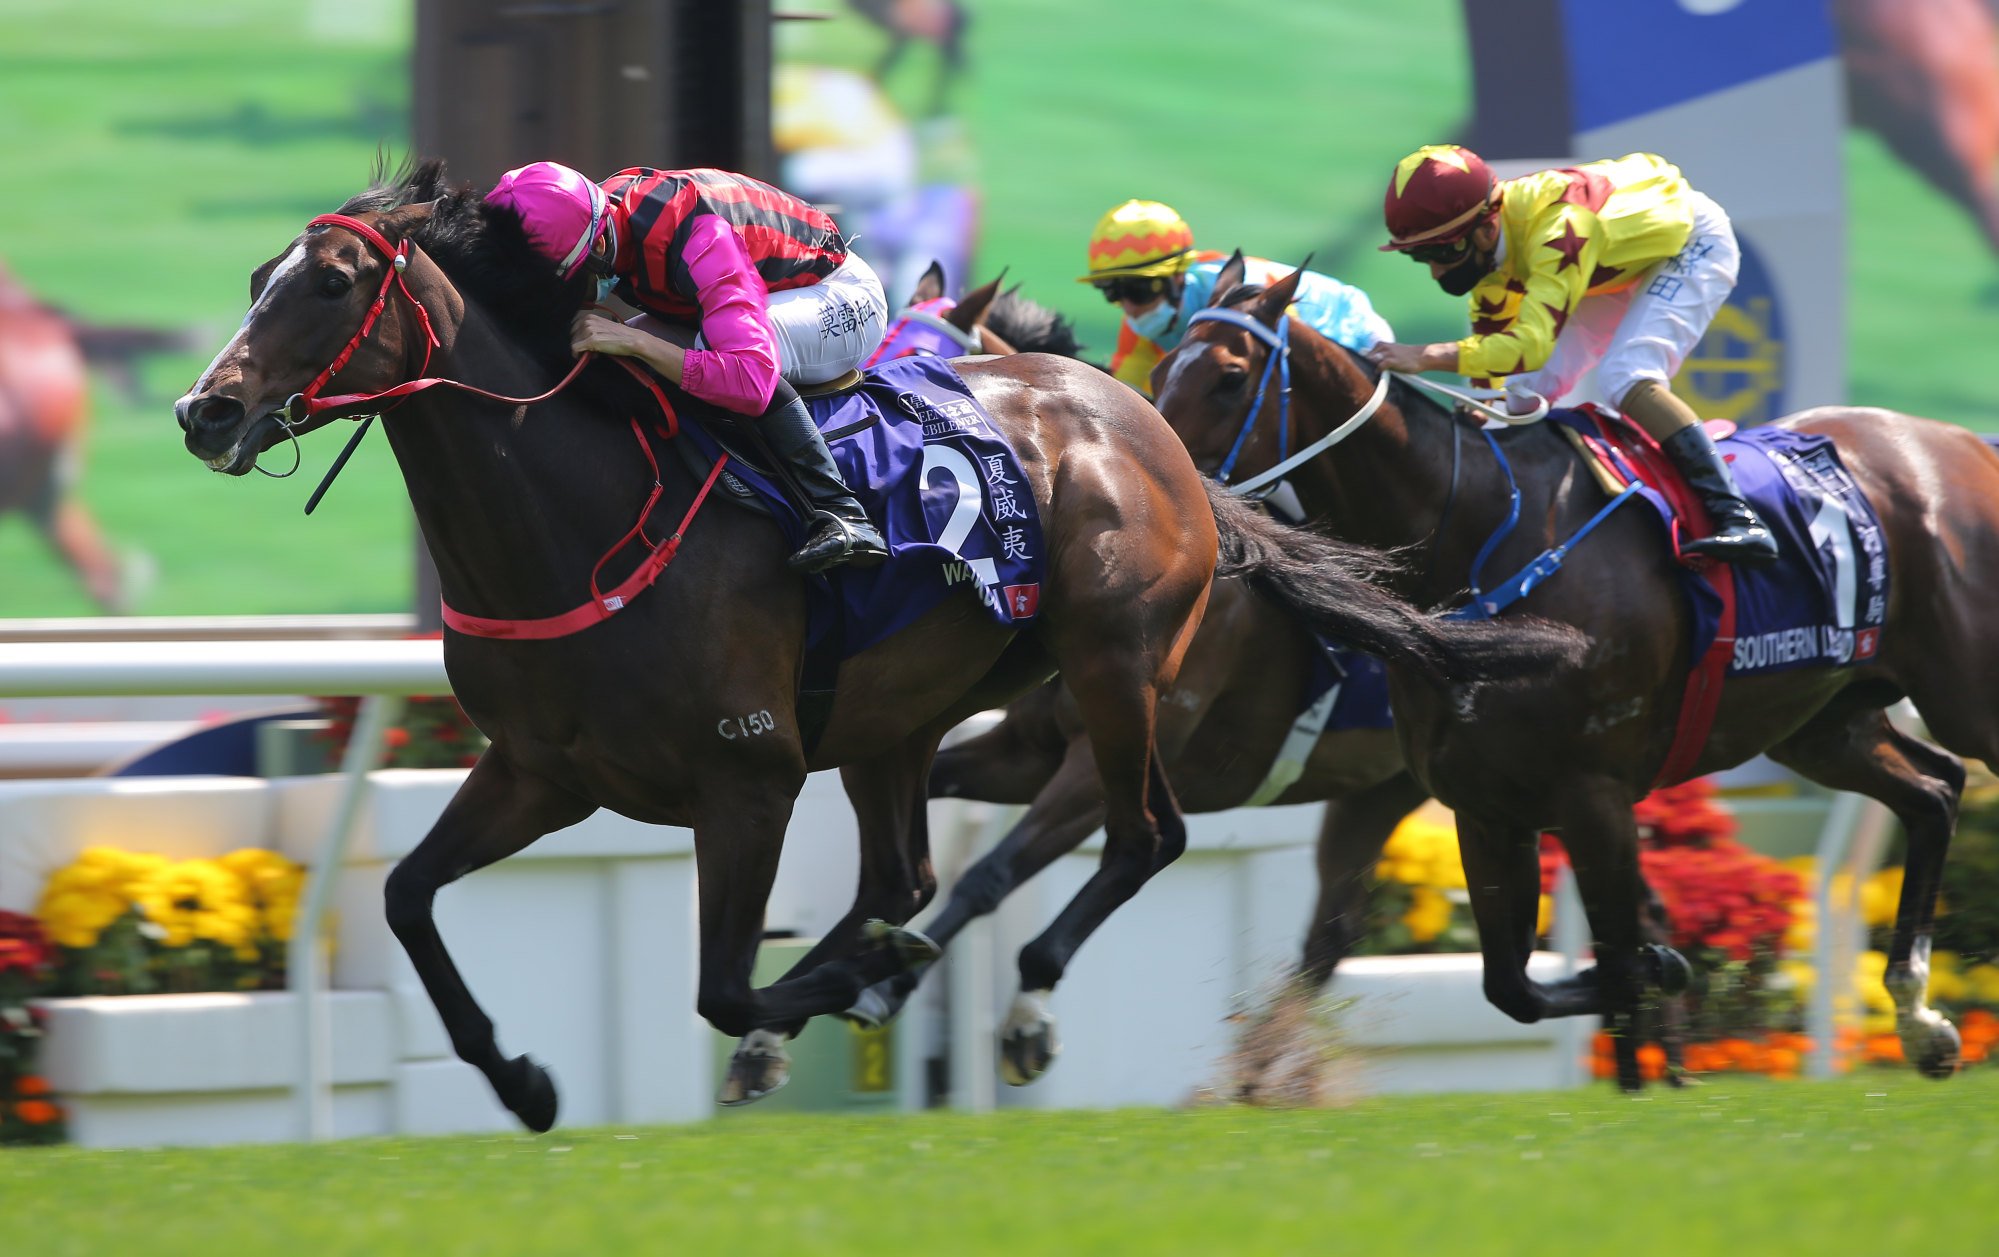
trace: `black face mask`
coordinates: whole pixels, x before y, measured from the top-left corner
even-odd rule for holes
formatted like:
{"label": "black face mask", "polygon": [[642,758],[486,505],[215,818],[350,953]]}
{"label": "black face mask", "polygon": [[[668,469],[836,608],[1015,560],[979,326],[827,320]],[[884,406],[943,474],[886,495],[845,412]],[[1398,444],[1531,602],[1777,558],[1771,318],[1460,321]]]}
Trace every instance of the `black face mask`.
{"label": "black face mask", "polygon": [[1463,259],[1438,277],[1437,282],[1446,293],[1453,296],[1466,296],[1493,268],[1493,254],[1473,246],[1467,250]]}

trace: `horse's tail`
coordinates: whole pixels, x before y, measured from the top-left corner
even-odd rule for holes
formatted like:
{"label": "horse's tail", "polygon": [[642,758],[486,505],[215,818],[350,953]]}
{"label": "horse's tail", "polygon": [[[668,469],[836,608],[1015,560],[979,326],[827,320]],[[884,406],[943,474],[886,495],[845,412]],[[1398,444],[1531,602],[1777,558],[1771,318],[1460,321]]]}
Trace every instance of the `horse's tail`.
{"label": "horse's tail", "polygon": [[1216,576],[1242,576],[1318,632],[1353,648],[1414,669],[1438,687],[1543,675],[1581,662],[1585,638],[1573,627],[1534,617],[1510,617],[1503,621],[1458,621],[1423,613],[1376,582],[1403,568],[1397,555],[1281,524],[1212,481],[1207,485],[1221,541]]}

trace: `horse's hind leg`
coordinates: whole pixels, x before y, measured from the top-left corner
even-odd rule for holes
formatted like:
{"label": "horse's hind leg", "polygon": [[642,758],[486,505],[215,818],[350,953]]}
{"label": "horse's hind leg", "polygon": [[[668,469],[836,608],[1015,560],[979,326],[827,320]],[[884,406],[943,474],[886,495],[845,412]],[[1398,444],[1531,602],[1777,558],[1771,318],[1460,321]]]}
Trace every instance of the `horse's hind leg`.
{"label": "horse's hind leg", "polygon": [[[928,904],[937,886],[929,855],[925,785],[936,743],[935,736],[925,734],[912,739],[890,753],[841,769],[842,780],[859,822],[860,862],[857,895],[850,909],[780,980],[794,979],[857,949],[869,920],[884,920],[900,926]],[[755,1029],[743,1038],[731,1060],[719,1100],[728,1106],[753,1101],[785,1085],[790,1061],[785,1043],[803,1028],[802,1020]]]}
{"label": "horse's hind leg", "polygon": [[1106,796],[1105,845],[1099,868],[1043,932],[1022,949],[1019,958],[1020,988],[1001,1030],[1001,1073],[1009,1085],[1024,1085],[1044,1073],[1060,1050],[1047,1000],[1079,945],[1146,881],[1185,852],[1186,828],[1157,754],[1146,756],[1144,787],[1138,807],[1121,816],[1109,804],[1111,775],[1105,772]]}
{"label": "horse's hind leg", "polygon": [[533,1131],[547,1131],[554,1123],[558,1099],[546,1070],[523,1056],[506,1059],[498,1048],[492,1022],[480,1008],[450,958],[433,920],[433,901],[440,887],[519,851],[547,833],[579,822],[597,809],[593,805],[541,779],[518,773],[490,750],[478,762],[424,840],[394,868],[386,882],[385,905],[388,924],[405,949],[442,1020],[458,1056],[483,1072],[502,1103]]}
{"label": "horse's hind leg", "polygon": [[1337,965],[1365,933],[1368,878],[1394,828],[1429,796],[1408,772],[1400,772],[1390,779],[1328,804],[1317,841],[1316,858],[1319,892],[1295,981],[1302,994],[1315,997],[1331,978]]}
{"label": "horse's hind leg", "polygon": [[1927,1076],[1948,1078],[1958,1067],[1961,1041],[1954,1026],[1926,1004],[1931,939],[1941,875],[1965,778],[1961,759],[1896,729],[1883,711],[1836,702],[1769,753],[1771,758],[1828,787],[1856,792],[1878,800],[1898,818],[1908,835],[1905,874],[1884,982],[1897,1007],[1898,1029],[1906,1058]]}

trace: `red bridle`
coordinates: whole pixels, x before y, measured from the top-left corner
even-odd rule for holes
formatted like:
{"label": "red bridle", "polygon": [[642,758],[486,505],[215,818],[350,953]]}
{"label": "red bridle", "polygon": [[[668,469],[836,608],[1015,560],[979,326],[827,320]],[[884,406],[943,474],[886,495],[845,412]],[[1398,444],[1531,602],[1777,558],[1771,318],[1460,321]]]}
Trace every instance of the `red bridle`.
{"label": "red bridle", "polygon": [[[304,389],[287,401],[286,410],[293,423],[329,408],[392,396],[403,396],[418,389],[362,395],[348,395],[319,399],[319,391],[339,372],[369,335],[386,307],[392,286],[399,288],[415,311],[426,339],[424,363],[417,376],[422,377],[427,370],[432,352],[440,344],[425,307],[408,289],[403,277],[409,261],[409,242],[392,245],[377,229],[362,220],[335,212],[314,217],[306,230],[323,226],[340,226],[354,232],[381,253],[388,262],[380,288],[355,334],[335,357]],[[423,380],[425,386],[439,381]]]}
{"label": "red bridle", "polygon": [[[568,374],[549,391],[534,397],[508,397],[450,379],[424,376],[434,348],[440,345],[426,308],[404,283],[410,247],[407,241],[394,246],[370,224],[343,214],[323,214],[311,220],[307,227],[338,226],[352,230],[389,260],[382,285],[356,333],[334,359],[306,388],[288,400],[285,410],[294,424],[320,411],[387,399],[400,399],[440,384],[492,400],[525,406],[549,399],[574,380],[593,355],[581,354]],[[559,615],[526,619],[505,619],[471,616],[440,603],[444,622],[457,632],[479,637],[542,640],[570,635],[606,619],[628,605],[633,597],[654,583],[676,555],[683,535],[701,508],[729,458],[719,455],[674,533],[657,543],[644,534],[645,522],[664,491],[659,466],[636,416],[628,421],[653,474],[653,488],[631,529],[597,561],[590,574],[590,600]],[[418,377],[377,393],[318,397],[319,390],[344,366],[373,329],[386,306],[392,285],[399,288],[415,311],[427,341],[423,366]],[[637,539],[650,551],[630,575],[610,592],[599,588],[599,576],[607,561]],[[678,434],[677,414],[656,382],[642,368],[622,357],[615,360],[651,392],[662,411],[661,433],[669,439]]]}

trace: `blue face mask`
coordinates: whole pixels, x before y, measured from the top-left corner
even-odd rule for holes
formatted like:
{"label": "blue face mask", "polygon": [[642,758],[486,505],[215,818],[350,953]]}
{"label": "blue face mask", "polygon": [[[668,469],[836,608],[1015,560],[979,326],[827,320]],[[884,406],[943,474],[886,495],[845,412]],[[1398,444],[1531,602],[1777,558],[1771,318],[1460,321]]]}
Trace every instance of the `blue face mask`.
{"label": "blue face mask", "polygon": [[1176,303],[1168,295],[1143,315],[1127,319],[1134,331],[1144,338],[1167,348],[1171,347],[1168,337],[1174,329],[1178,314]]}
{"label": "blue face mask", "polygon": [[597,281],[595,301],[601,304],[611,297],[619,282],[619,276],[612,274],[601,278]]}

